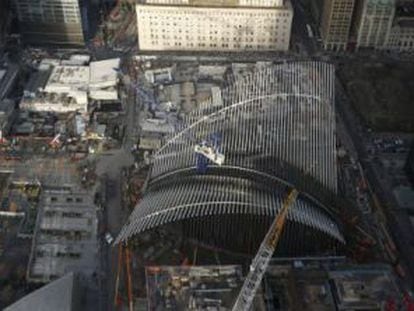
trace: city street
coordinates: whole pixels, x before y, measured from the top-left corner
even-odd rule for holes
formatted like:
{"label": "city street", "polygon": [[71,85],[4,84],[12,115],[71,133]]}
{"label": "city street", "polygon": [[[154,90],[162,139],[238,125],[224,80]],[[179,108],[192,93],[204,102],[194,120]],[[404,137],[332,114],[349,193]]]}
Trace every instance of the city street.
{"label": "city street", "polygon": [[[104,205],[103,220],[103,227],[107,229],[101,234],[104,235],[108,232],[114,237],[116,237],[129,215],[123,207],[121,194],[122,168],[133,164],[133,160],[132,155],[121,148],[112,152],[110,156],[103,155],[99,160],[97,166],[97,173],[103,180],[105,187],[105,193],[106,201]],[[103,255],[101,259],[102,270],[104,273],[104,282],[103,289],[102,306],[108,306],[101,310],[112,310],[117,263],[118,252],[116,247],[109,246],[102,235],[101,240],[101,249]]]}
{"label": "city street", "polygon": [[[127,220],[129,214],[122,204],[122,197],[121,188],[123,182],[122,169],[130,166],[134,164],[134,158],[130,151],[137,142],[138,134],[138,124],[139,108],[136,101],[135,89],[131,87],[131,83],[130,76],[125,75],[122,80],[124,85],[125,96],[121,96],[122,104],[125,110],[124,118],[125,118],[124,124],[125,130],[123,144],[121,148],[117,150],[111,150],[110,154],[104,154],[99,158],[96,169],[97,174],[101,177],[105,186],[105,197],[106,199],[103,217],[105,231],[102,234],[110,233],[112,237],[116,238],[123,225]],[[112,310],[113,306],[115,289],[115,282],[117,270],[118,248],[108,244],[102,236],[102,269],[105,273],[103,286],[104,290],[102,301],[103,311]],[[126,62],[124,72],[128,72],[130,67],[129,58]]]}
{"label": "city street", "polygon": [[305,11],[304,6],[305,5],[302,1],[298,1],[293,5],[294,9],[294,22],[292,25],[292,42],[297,45],[300,52],[300,54],[304,54],[306,56],[315,56],[318,50],[318,44],[315,36],[311,39],[307,31],[307,24],[311,27],[314,35],[316,34],[314,30],[313,22],[309,14]]}
{"label": "city street", "polygon": [[389,187],[386,187],[381,181],[366,151],[365,144],[369,140],[369,134],[361,124],[361,122],[352,110],[351,105],[341,82],[337,79],[336,90],[338,95],[336,105],[338,112],[346,127],[346,129],[352,140],[358,155],[358,159],[362,166],[370,186],[375,194],[382,203],[382,212],[386,215],[387,219],[386,225],[391,233],[394,241],[397,245],[403,267],[408,273],[407,277],[410,284],[413,285],[414,275],[414,266],[411,261],[414,257],[414,243],[413,239],[414,233],[410,222],[408,216],[405,211],[396,208],[398,204]]}
{"label": "city street", "polygon": [[123,72],[127,72],[129,75],[123,75],[123,80],[124,88],[126,96],[122,98],[123,102],[123,106],[125,110],[125,133],[123,142],[123,146],[126,151],[131,151],[132,148],[137,144],[139,136],[139,124],[140,106],[139,97],[137,96],[137,92],[134,86],[135,77],[136,73],[134,69],[134,65],[132,60],[128,59],[124,66]]}

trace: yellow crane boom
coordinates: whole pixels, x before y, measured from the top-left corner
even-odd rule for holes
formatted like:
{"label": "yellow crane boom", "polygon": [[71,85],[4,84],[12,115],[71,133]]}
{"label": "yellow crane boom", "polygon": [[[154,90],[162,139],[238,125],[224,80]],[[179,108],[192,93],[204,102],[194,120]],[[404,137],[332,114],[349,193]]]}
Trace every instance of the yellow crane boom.
{"label": "yellow crane boom", "polygon": [[266,271],[272,256],[277,246],[285,224],[286,222],[288,213],[290,208],[296,200],[298,193],[297,189],[292,189],[283,203],[283,206],[273,222],[262,243],[255,257],[252,262],[248,276],[246,278],[242,288],[232,310],[235,311],[250,311],[254,297]]}

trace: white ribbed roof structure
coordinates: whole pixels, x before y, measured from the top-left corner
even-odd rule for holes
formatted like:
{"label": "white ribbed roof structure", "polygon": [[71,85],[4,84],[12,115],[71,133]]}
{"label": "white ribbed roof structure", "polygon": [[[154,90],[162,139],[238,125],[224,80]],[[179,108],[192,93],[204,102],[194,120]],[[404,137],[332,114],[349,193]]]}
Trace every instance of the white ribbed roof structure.
{"label": "white ribbed roof structure", "polygon": [[[287,187],[298,187],[297,182],[303,174],[307,182],[301,182],[301,194],[292,209],[288,219],[297,225],[317,231],[340,243],[344,242],[340,228],[329,207],[321,203],[310,193],[306,193],[306,183],[314,183],[335,194],[337,187],[334,100],[334,66],[314,61],[274,65],[229,82],[222,92],[223,103],[206,102],[197,110],[188,115],[167,142],[155,155],[147,189],[141,202],[135,209],[118,237],[117,241],[123,241],[140,232],[169,223],[220,215],[237,215],[274,216],[279,209]],[[212,135],[220,136],[221,141],[220,150],[225,156],[224,164],[220,166],[210,163],[206,173],[199,173],[196,168],[196,155],[193,146]]]}

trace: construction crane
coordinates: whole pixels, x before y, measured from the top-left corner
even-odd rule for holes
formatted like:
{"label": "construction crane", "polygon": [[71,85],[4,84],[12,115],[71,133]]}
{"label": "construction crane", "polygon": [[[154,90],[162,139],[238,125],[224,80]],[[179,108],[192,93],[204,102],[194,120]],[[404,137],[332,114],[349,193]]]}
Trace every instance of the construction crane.
{"label": "construction crane", "polygon": [[225,159],[225,155],[220,152],[221,142],[221,137],[219,133],[212,133],[208,140],[204,140],[200,143],[194,146],[194,150],[197,155],[196,160],[196,165],[198,173],[205,173],[207,169],[208,164],[208,160],[218,165],[222,165]]}
{"label": "construction crane", "polygon": [[118,257],[117,270],[115,284],[114,308],[120,308],[122,301],[120,294],[120,276],[122,269],[122,262],[123,256],[125,260],[126,276],[127,293],[128,303],[128,311],[134,311],[133,303],[132,282],[131,261],[131,257],[129,248],[127,244],[120,243],[118,249]]}
{"label": "construction crane", "polygon": [[254,297],[266,271],[272,256],[278,244],[282,232],[287,219],[287,216],[290,208],[296,200],[298,193],[297,189],[292,189],[285,200],[279,213],[273,222],[262,243],[250,267],[250,270],[232,310],[235,311],[250,311]]}

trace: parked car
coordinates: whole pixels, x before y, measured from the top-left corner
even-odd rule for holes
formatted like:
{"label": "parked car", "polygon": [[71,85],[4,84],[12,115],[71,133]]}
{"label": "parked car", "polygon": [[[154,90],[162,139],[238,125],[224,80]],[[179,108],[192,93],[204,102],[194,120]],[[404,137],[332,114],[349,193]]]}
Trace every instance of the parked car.
{"label": "parked car", "polygon": [[108,231],[105,235],[105,239],[109,246],[110,245],[111,245],[114,239],[110,233]]}

